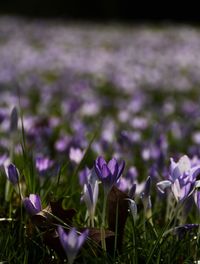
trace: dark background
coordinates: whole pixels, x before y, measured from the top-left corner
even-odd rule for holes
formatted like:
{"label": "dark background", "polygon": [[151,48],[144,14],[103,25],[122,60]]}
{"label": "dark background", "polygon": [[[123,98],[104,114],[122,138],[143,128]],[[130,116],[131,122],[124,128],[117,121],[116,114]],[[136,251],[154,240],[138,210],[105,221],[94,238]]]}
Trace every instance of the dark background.
{"label": "dark background", "polygon": [[54,1],[42,0],[0,0],[0,14],[8,14],[21,15],[31,17],[43,17],[49,18],[54,17],[58,18],[73,19],[98,20],[103,21],[111,20],[120,21],[151,21],[155,22],[159,21],[169,21],[199,23],[200,19],[200,13],[197,1],[193,3],[192,1],[182,2],[175,1],[171,3],[168,1],[153,2],[155,1],[113,0],[103,0],[99,1],[91,0],[58,0]]}

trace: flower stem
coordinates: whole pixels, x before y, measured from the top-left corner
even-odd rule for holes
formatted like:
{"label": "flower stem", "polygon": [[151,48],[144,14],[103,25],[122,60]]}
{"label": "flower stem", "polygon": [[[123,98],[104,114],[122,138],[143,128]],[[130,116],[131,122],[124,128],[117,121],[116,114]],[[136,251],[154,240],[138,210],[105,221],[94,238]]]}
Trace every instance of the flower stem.
{"label": "flower stem", "polygon": [[105,227],[105,223],[106,219],[105,220],[106,216],[106,207],[107,195],[104,194],[103,206],[102,219],[102,226]]}
{"label": "flower stem", "polygon": [[88,221],[90,226],[93,228],[94,228],[94,212],[90,212],[89,215],[89,221]]}
{"label": "flower stem", "polygon": [[93,229],[94,227],[94,216],[92,216],[91,219],[91,225]]}

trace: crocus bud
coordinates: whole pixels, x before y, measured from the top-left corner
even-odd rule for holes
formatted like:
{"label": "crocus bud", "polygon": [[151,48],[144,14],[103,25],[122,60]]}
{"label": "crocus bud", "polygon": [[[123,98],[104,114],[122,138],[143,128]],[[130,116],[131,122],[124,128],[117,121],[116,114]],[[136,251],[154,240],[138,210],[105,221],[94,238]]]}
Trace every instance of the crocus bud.
{"label": "crocus bud", "polygon": [[150,194],[151,186],[151,178],[152,177],[148,176],[147,180],[146,180],[143,192],[141,193],[141,197],[145,210],[147,210],[151,208],[151,198]]}
{"label": "crocus bud", "polygon": [[129,205],[130,211],[132,215],[134,222],[136,221],[137,217],[137,206],[134,200],[128,198],[127,200],[129,201]]}
{"label": "crocus bud", "polygon": [[19,173],[15,165],[11,163],[7,168],[6,170],[6,174],[9,181],[14,185],[16,185],[18,183],[19,179]]}
{"label": "crocus bud", "polygon": [[28,214],[32,215],[31,216],[35,215],[41,211],[42,210],[41,201],[39,195],[35,194],[30,194],[29,197],[24,198],[23,200],[23,204]]}

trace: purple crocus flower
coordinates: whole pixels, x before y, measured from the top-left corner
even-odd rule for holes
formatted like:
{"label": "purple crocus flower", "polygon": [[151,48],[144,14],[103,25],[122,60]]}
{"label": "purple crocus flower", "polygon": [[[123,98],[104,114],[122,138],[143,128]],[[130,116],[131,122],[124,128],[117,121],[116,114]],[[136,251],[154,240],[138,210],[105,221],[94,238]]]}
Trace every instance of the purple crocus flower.
{"label": "purple crocus flower", "polygon": [[79,173],[79,182],[82,187],[84,184],[87,184],[90,173],[90,169],[86,167],[81,171]]}
{"label": "purple crocus flower", "polygon": [[36,165],[36,169],[41,173],[45,172],[46,171],[50,168],[52,167],[53,163],[54,162],[47,157],[39,156],[37,156],[36,159],[35,163]]}
{"label": "purple crocus flower", "polygon": [[9,181],[14,185],[16,185],[18,183],[19,179],[19,174],[18,170],[15,165],[11,163],[6,169],[6,174]]}
{"label": "purple crocus flower", "polygon": [[71,147],[69,151],[69,156],[70,160],[76,163],[77,164],[79,164],[81,161],[84,155],[84,151],[83,151],[79,148],[77,148]]}
{"label": "purple crocus flower", "polygon": [[170,167],[169,180],[165,180],[158,183],[157,184],[158,189],[163,193],[164,193],[164,191],[167,187],[171,187],[171,190],[175,197],[177,201],[181,201],[189,196],[193,190],[194,185],[196,180],[196,178],[200,172],[200,165],[193,165],[187,155],[182,156],[177,163],[171,158],[171,163]]}
{"label": "purple crocus flower", "polygon": [[114,184],[117,182],[121,175],[123,171],[125,166],[125,162],[123,161],[120,163],[119,164],[115,158],[112,158],[107,164],[103,157],[101,157],[101,156],[97,158],[95,162],[95,171],[99,179],[102,183],[104,188],[104,192],[108,194],[108,193]]}
{"label": "purple crocus flower", "polygon": [[28,214],[32,215],[31,216],[35,215],[41,211],[42,210],[41,201],[39,195],[35,194],[30,194],[29,197],[24,198],[23,201],[24,206]]}
{"label": "purple crocus flower", "polygon": [[83,194],[81,198],[81,200],[85,202],[87,207],[87,211],[90,221],[91,219],[92,226],[94,226],[94,220],[95,210],[97,202],[99,189],[98,186],[98,179],[94,169],[90,170],[86,167],[80,174],[79,177],[83,187]]}
{"label": "purple crocus flower", "polygon": [[67,256],[69,263],[70,264],[72,264],[74,261],[78,252],[86,239],[88,235],[89,231],[87,230],[86,230],[80,235],[78,235],[76,229],[74,228],[71,229],[67,235],[64,230],[60,225],[58,228],[58,230],[59,238],[62,246]]}

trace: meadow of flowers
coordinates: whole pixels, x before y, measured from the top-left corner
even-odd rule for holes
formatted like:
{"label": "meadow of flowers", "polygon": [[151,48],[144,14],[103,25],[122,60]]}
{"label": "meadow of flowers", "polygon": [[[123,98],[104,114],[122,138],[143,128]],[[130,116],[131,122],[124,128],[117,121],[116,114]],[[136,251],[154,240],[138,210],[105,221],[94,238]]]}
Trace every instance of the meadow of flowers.
{"label": "meadow of flowers", "polygon": [[14,17],[0,17],[0,263],[7,263],[147,263],[200,263],[200,257],[200,132],[200,30],[194,27],[165,25],[159,26],[141,25],[133,26],[113,24],[107,25],[23,19]]}

